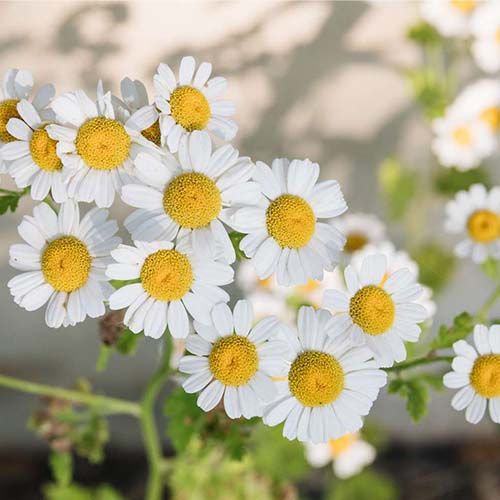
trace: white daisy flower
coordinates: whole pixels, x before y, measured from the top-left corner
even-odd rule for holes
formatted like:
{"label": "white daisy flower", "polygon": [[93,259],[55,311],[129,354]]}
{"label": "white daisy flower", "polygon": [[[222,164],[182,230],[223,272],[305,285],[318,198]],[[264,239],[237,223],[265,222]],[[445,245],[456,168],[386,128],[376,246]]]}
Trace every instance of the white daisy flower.
{"label": "white daisy flower", "polygon": [[187,311],[197,321],[206,324],[210,323],[210,312],[215,303],[229,301],[229,295],[219,287],[233,281],[233,270],[228,265],[210,260],[194,251],[188,238],[183,238],[174,243],[165,241],[151,242],[134,241],[135,246],[122,245],[110,253],[117,263],[110,264],[105,271],[108,277],[119,280],[137,280],[136,283],[126,285],[114,292],[109,299],[109,305],[112,310],[127,308],[124,318],[124,324],[135,333],[143,331],[145,335],[156,339],[162,336],[167,327],[174,338],[186,338],[189,332],[189,322]]}
{"label": "white daisy flower", "polygon": [[[11,118],[20,118],[17,105],[21,99],[27,99],[31,93],[34,83],[32,73],[26,70],[10,69],[5,73],[0,89],[0,152],[5,144],[16,140],[16,137],[12,136],[7,129],[7,124]],[[7,170],[7,164],[0,155],[0,173],[5,173]],[[42,96],[45,91],[43,87],[40,91]]]}
{"label": "white daisy flower", "polygon": [[249,181],[254,167],[249,158],[239,156],[238,151],[230,145],[225,145],[212,152],[212,142],[206,132],[194,132],[181,142],[179,153],[179,163],[168,153],[161,157],[144,154],[138,154],[136,161],[137,177],[146,185],[128,184],[122,188],[122,198],[125,203],[140,209],[133,212],[124,222],[133,239],[149,241],[168,240],[190,234],[196,251],[202,251],[214,257],[220,253],[229,264],[235,261],[234,247],[222,222],[226,207],[242,203],[252,204],[260,195],[257,183]]}
{"label": "white daisy flower", "polygon": [[55,98],[51,105],[60,124],[48,125],[47,130],[51,138],[58,141],[57,152],[64,165],[63,171],[67,188],[68,197],[81,201],[90,202],[94,201],[100,207],[109,207],[113,203],[116,190],[120,190],[121,186],[131,182],[134,174],[133,160],[139,152],[156,146],[141,135],[141,130],[145,129],[156,114],[153,106],[144,107],[132,115],[109,93],[104,94],[100,82],[97,89],[97,101],[93,102],[81,89]]}
{"label": "white daisy flower", "polygon": [[364,425],[361,417],[368,414],[373,402],[377,398],[379,389],[386,384],[387,376],[384,371],[377,369],[369,349],[352,345],[349,339],[331,339],[338,319],[325,310],[315,310],[311,307],[301,307],[298,316],[298,334],[295,329],[288,331],[285,337],[293,352],[287,372],[287,384],[283,395],[264,410],[264,423],[271,426],[277,425],[284,421],[283,436],[289,439],[319,443],[338,438],[348,433],[357,431]]}
{"label": "white daisy flower", "polygon": [[474,262],[481,263],[489,257],[500,258],[500,187],[495,187],[488,192],[483,185],[475,184],[467,191],[461,191],[457,193],[454,199],[449,201],[446,206],[446,212],[445,231],[455,234],[463,234],[467,237],[455,246],[455,254],[462,258],[471,257]]}
{"label": "white daisy flower", "polygon": [[31,311],[38,309],[48,302],[45,317],[47,325],[54,328],[76,324],[83,321],[86,317],[96,318],[103,315],[105,311],[104,303],[112,289],[104,272],[110,253],[122,240],[114,235],[119,230],[116,221],[107,219],[108,211],[96,208],[91,209],[81,220],[77,202],[70,200],[62,204],[57,215],[49,205],[43,203],[34,208],[33,216],[25,216],[18,228],[19,233],[27,244],[13,244],[10,248],[10,265],[24,272],[9,281],[8,286],[15,302],[26,310]]}
{"label": "white daisy flower", "polygon": [[452,363],[452,371],[444,375],[443,382],[447,388],[460,389],[453,398],[451,404],[454,409],[458,411],[466,409],[465,417],[468,422],[475,424],[481,421],[487,407],[492,421],[500,424],[500,325],[494,325],[489,328],[483,325],[476,325],[474,329],[474,340],[475,348],[464,340],[456,341],[453,346],[456,355]]}
{"label": "white daisy flower", "polygon": [[[351,263],[357,272],[361,272],[362,263],[367,256],[377,254],[383,254],[386,258],[388,275],[392,274],[400,269],[406,268],[414,275],[417,282],[419,275],[419,266],[410,256],[405,250],[397,250],[393,244],[387,240],[376,245],[369,244],[353,256]],[[433,292],[431,288],[421,285],[422,289],[422,294],[414,302],[420,304],[427,310],[427,322],[431,323],[436,311],[436,305],[433,299]]]}
{"label": "white daisy flower", "polygon": [[475,118],[470,116],[470,111],[460,106],[451,106],[447,111],[444,117],[434,120],[433,125],[434,138],[432,144],[432,149],[443,167],[454,167],[462,171],[468,170],[477,167],[483,159],[491,155],[496,146],[496,141],[491,132],[490,125],[479,117]]}
{"label": "white daisy flower", "polygon": [[275,316],[286,324],[291,325],[295,320],[295,314],[292,308],[288,304],[286,299],[284,296],[263,291],[256,291],[252,293],[245,294],[246,299],[251,302],[256,320],[259,320],[269,316]]}
{"label": "white daisy flower", "polygon": [[[120,86],[122,101],[127,108],[131,115],[137,111],[150,105],[146,88],[142,82],[138,80],[132,80],[127,77],[121,81]],[[161,146],[161,135],[159,123],[159,117],[158,113],[150,113],[144,119],[142,126],[148,126],[141,131],[142,136],[152,142],[157,146]]]}
{"label": "white daisy flower", "polygon": [[500,70],[500,5],[496,2],[486,2],[476,9],[471,21],[471,29],[473,37],[473,41],[471,49],[476,63],[480,69],[488,73],[494,73]]}
{"label": "white daisy flower", "polygon": [[240,243],[240,248],[250,258],[260,279],[265,279],[276,273],[277,283],[284,286],[306,283],[310,279],[322,280],[324,270],[332,271],[340,258],[340,252],[345,242],[345,238],[335,226],[332,219],[345,212],[347,208],[339,185],[334,179],[318,183],[319,165],[308,160],[299,160],[275,159],[271,168],[262,162],[257,162],[254,178],[260,186],[262,195],[258,206],[246,206],[232,211],[227,221],[235,230],[247,234]]}
{"label": "white daisy flower", "polygon": [[336,226],[346,238],[346,242],[343,251],[350,257],[360,251],[368,244],[377,244],[386,238],[386,229],[384,224],[375,216],[371,214],[357,213],[349,213],[339,217],[336,221]]}
{"label": "white daisy flower", "polygon": [[337,439],[330,439],[328,442],[315,444],[307,442],[305,444],[306,458],[310,465],[317,468],[323,467],[331,462],[335,475],[341,479],[346,479],[360,473],[362,469],[374,462],[376,455],[376,450],[372,445],[362,439],[358,433],[349,433]]}
{"label": "white daisy flower", "polygon": [[335,336],[346,336],[356,345],[366,344],[371,350],[378,365],[382,367],[391,367],[395,361],[400,362],[406,359],[405,341],[417,342],[421,331],[419,324],[427,319],[427,311],[423,306],[415,302],[422,290],[415,277],[408,269],[402,268],[391,274],[387,272],[387,261],[384,255],[376,254],[365,257],[359,273],[351,264],[344,271],[348,294],[338,290],[327,290],[324,295],[323,306],[329,309],[335,314],[336,322],[330,333]]}
{"label": "white daisy flower", "polygon": [[263,405],[272,401],[277,397],[277,389],[271,377],[282,370],[287,345],[276,338],[281,326],[277,318],[271,317],[262,320],[253,327],[253,311],[250,303],[244,299],[236,303],[233,314],[226,304],[217,304],[212,311],[213,324],[209,326],[194,323],[196,334],[188,336],[186,347],[193,355],[186,356],[180,361],[179,370],[190,375],[182,385],[187,393],[200,393],[197,402],[198,406],[207,412],[216,407],[222,399],[227,415],[231,418],[262,416]]}
{"label": "white daisy flower", "polygon": [[449,37],[460,37],[464,38],[470,35],[471,22],[471,18],[480,3],[478,0],[429,0],[420,3],[420,10],[422,18],[431,25],[444,36]]}
{"label": "white daisy flower", "polygon": [[234,121],[228,118],[235,113],[234,104],[230,101],[218,99],[227,87],[227,80],[222,77],[216,77],[209,79],[212,69],[212,64],[205,62],[201,63],[196,71],[196,63],[194,57],[188,56],[181,59],[178,78],[167,64],[161,63],[154,77],[154,84],[159,95],[156,99],[156,105],[160,112],[160,124],[162,144],[166,144],[171,152],[177,152],[182,137],[188,136],[194,131],[207,130],[225,141],[229,141],[235,137],[238,128]]}

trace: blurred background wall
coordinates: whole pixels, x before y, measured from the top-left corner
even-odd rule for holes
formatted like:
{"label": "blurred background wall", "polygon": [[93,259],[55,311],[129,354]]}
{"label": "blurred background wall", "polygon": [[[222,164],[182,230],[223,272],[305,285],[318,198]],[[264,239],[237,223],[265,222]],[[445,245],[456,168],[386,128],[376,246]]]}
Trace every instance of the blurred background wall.
{"label": "blurred background wall", "polygon": [[[189,54],[214,64],[214,72],[229,78],[229,97],[235,101],[240,130],[235,143],[243,154],[268,162],[277,157],[308,157],[321,164],[323,178],[335,178],[341,183],[351,210],[373,212],[383,217],[383,207],[376,190],[377,165],[388,155],[401,154],[415,168],[425,168],[430,158],[428,128],[413,105],[400,69],[418,63],[419,53],[405,41],[405,30],[419,13],[414,2],[288,2],[266,1],[216,2],[186,1],[138,2],[127,3],[47,1],[0,2],[0,73],[11,67],[32,69],[37,83],[53,82],[60,93],[80,87],[93,94],[98,77],[103,79],[106,86],[118,93],[120,80],[125,76],[142,79],[152,92],[151,78],[161,60],[176,67],[181,56]],[[70,386],[79,375],[89,378],[96,389],[132,399],[138,395],[157,355],[157,343],[145,339],[132,359],[112,359],[106,374],[96,374],[94,368],[99,348],[96,322],[91,320],[70,329],[52,331],[45,326],[42,311],[27,314],[12,302],[5,283],[15,274],[8,264],[8,246],[19,239],[16,228],[23,214],[31,211],[32,203],[24,198],[18,213],[0,218],[0,372],[33,380]],[[434,397],[429,416],[417,427],[410,423],[400,398],[385,396],[377,401],[373,415],[397,440],[452,439],[468,434],[487,436],[495,431],[486,418],[480,426],[471,426],[448,405],[452,395],[450,391]],[[435,326],[465,309],[474,311],[490,291],[471,265],[462,267],[445,293],[439,296]],[[35,398],[0,389],[0,446],[42,446],[25,427],[26,416],[38,405]],[[137,429],[124,418],[112,429],[115,444],[134,447],[138,440]],[[432,221],[419,239],[431,235],[443,239],[441,203],[428,207]],[[390,226],[389,231],[396,244],[402,244],[400,228]],[[112,210],[121,221],[129,210],[120,204]],[[5,177],[1,186],[13,187]]]}

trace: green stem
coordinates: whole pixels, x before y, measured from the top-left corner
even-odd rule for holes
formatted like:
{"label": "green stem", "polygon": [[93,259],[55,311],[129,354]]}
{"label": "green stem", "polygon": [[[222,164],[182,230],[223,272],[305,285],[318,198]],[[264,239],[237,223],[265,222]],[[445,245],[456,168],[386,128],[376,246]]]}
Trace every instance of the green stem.
{"label": "green stem", "polygon": [[42,396],[46,396],[82,404],[95,408],[107,415],[116,414],[126,414],[139,417],[141,412],[141,408],[138,403],[121,399],[113,398],[105,396],[65,389],[48,385],[40,384],[4,375],[0,375],[0,385],[8,388]]}
{"label": "green stem", "polygon": [[161,443],[154,415],[155,404],[159,393],[166,381],[170,373],[170,360],[173,347],[172,339],[168,331],[164,333],[166,341],[165,349],[161,363],[148,384],[141,402],[141,414],[140,418],[144,444],[149,466],[149,475],[146,488],[146,500],[161,500],[164,481],[163,482],[164,459],[161,447]]}
{"label": "green stem", "polygon": [[445,362],[449,363],[453,360],[453,356],[437,356],[431,351],[427,356],[415,359],[407,362],[403,362],[395,365],[389,368],[384,368],[385,371],[390,372],[396,372],[398,373],[407,369],[413,368],[417,366],[425,365],[434,363],[439,362]]}
{"label": "green stem", "polygon": [[489,297],[484,304],[479,310],[474,317],[475,323],[482,323],[486,321],[488,317],[490,310],[500,297],[500,284],[497,287]]}

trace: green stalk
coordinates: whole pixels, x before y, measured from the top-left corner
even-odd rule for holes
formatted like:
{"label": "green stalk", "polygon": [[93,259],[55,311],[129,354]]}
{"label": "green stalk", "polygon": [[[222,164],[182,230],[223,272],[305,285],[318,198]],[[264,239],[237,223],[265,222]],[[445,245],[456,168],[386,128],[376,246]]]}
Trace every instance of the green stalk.
{"label": "green stalk", "polygon": [[438,362],[445,362],[449,363],[453,360],[453,356],[438,356],[434,355],[431,351],[427,356],[419,358],[406,362],[400,363],[388,368],[384,368],[385,371],[390,372],[400,372],[418,366],[430,364]]}

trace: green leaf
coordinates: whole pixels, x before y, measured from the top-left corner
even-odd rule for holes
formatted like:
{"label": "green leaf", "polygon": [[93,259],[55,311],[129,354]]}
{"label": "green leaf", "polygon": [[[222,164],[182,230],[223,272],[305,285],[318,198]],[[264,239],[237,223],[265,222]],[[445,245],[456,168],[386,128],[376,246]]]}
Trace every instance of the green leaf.
{"label": "green leaf", "polygon": [[98,372],[102,372],[106,370],[112,351],[112,347],[109,346],[104,344],[101,344],[98,359],[96,365],[96,371]]}
{"label": "green leaf", "polygon": [[15,212],[18,206],[20,198],[26,194],[29,190],[29,188],[19,191],[13,191],[2,189],[0,189],[0,215],[6,214],[9,209],[12,213]]}
{"label": "green leaf", "polygon": [[228,234],[233,245],[234,251],[235,249],[236,259],[240,261],[247,259],[247,258],[244,252],[240,249],[240,246],[241,240],[247,235],[236,231],[233,231]]}
{"label": "green leaf", "polygon": [[127,285],[132,284],[139,283],[140,279],[131,279],[129,280],[110,280],[109,282],[115,289],[119,289]]}
{"label": "green leaf", "polygon": [[419,282],[430,287],[436,292],[442,290],[449,281],[455,271],[456,261],[455,256],[443,248],[436,242],[428,242],[416,249],[412,254],[419,267]]}
{"label": "green leaf", "polygon": [[480,265],[482,270],[488,278],[495,282],[500,282],[500,269],[498,263],[496,259],[490,257]]}
{"label": "green leaf", "polygon": [[442,374],[428,373],[419,373],[418,378],[427,384],[436,391],[440,391],[444,389],[443,378]]}
{"label": "green leaf", "polygon": [[453,325],[449,327],[445,325],[441,325],[439,329],[438,334],[431,344],[431,349],[435,350],[439,349],[450,348],[457,341],[466,338],[472,331],[474,327],[474,319],[469,313],[463,312],[454,318]]}
{"label": "green leaf", "polygon": [[378,177],[378,181],[380,190],[385,199],[390,217],[394,219],[400,219],[406,211],[417,190],[417,175],[408,169],[404,169],[400,163],[395,159],[387,159],[379,166]]}
{"label": "green leaf", "polygon": [[398,491],[396,486],[391,479],[384,475],[369,470],[365,470],[359,474],[344,480],[333,481],[326,495],[326,500],[397,500],[398,496]]}
{"label": "green leaf", "polygon": [[56,483],[60,486],[68,486],[72,483],[73,466],[72,455],[68,452],[52,452],[49,457],[49,463],[51,470],[53,476]]}
{"label": "green leaf", "polygon": [[421,106],[425,115],[428,119],[432,120],[443,115],[448,105],[447,89],[445,83],[435,71],[425,68],[426,69],[407,70],[405,73],[406,78],[417,103]]}
{"label": "green leaf", "polygon": [[86,488],[76,484],[65,486],[54,484],[49,484],[44,487],[44,496],[45,500],[124,500],[124,497],[112,487],[108,485],[101,485],[96,489]]}
{"label": "green leaf", "polygon": [[423,21],[419,21],[419,22],[411,26],[410,27],[407,32],[406,35],[408,39],[422,46],[433,46],[437,45],[442,44],[444,40],[436,29],[431,25]]}
{"label": "green leaf", "polygon": [[402,398],[406,399],[406,408],[412,419],[416,422],[420,421],[427,413],[427,409],[429,397],[428,389],[421,379],[417,376],[415,378],[408,380],[398,379],[392,380],[388,387],[388,392],[391,394],[399,394]]}
{"label": "green leaf", "polygon": [[434,180],[434,186],[436,191],[444,195],[451,196],[462,190],[467,190],[474,184],[479,183],[485,185],[488,189],[492,185],[489,173],[481,167],[465,171],[460,171],[454,168],[450,169],[446,168],[442,168]]}
{"label": "green leaf", "polygon": [[136,334],[127,328],[123,332],[114,347],[115,347],[118,352],[123,355],[132,355],[136,352],[139,340],[141,339],[141,334]]}

